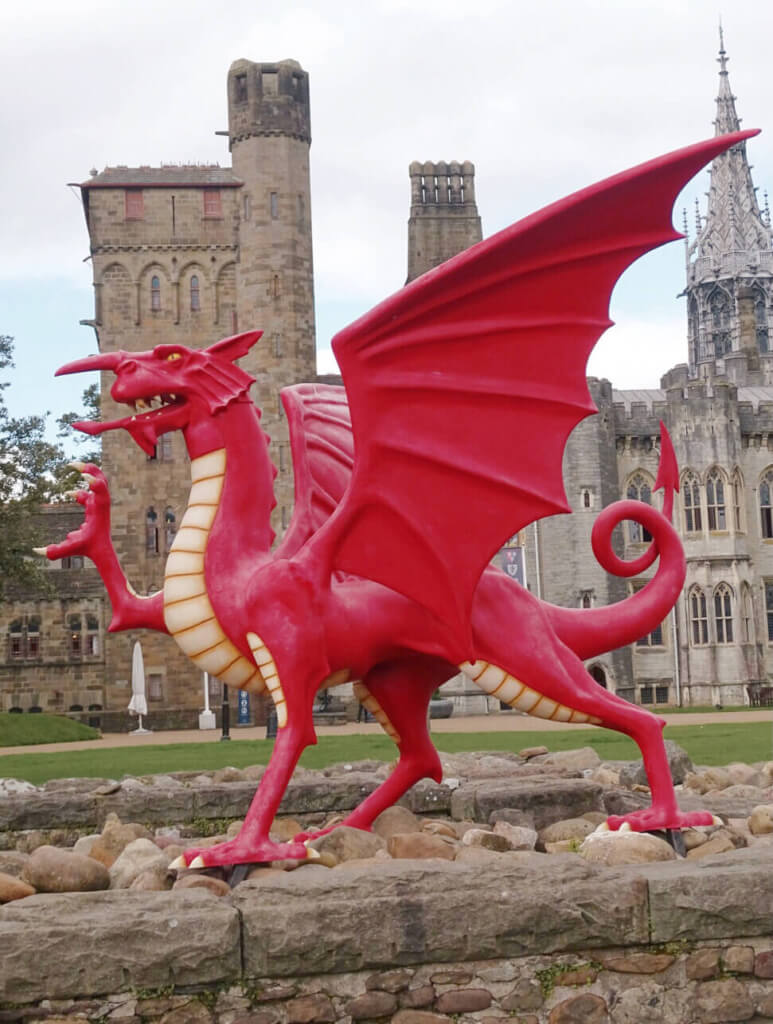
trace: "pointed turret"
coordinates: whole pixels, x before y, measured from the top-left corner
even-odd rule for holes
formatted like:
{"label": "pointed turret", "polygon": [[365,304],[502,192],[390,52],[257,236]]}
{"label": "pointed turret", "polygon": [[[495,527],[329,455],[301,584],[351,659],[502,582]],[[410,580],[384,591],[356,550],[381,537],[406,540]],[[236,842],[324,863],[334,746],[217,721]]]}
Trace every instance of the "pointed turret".
{"label": "pointed turret", "polygon": [[[690,374],[705,376],[721,373],[737,376],[749,361],[743,355],[752,356],[752,363],[759,364],[759,353],[767,354],[769,350],[768,323],[773,287],[773,257],[770,226],[760,209],[746,153],[746,143],[742,142],[715,159],[711,167],[706,218],[698,218],[698,233],[688,250],[687,281]],[[720,25],[719,88],[716,100],[715,134],[720,135],[739,130],[741,124],[727,71],[728,58]],[[753,297],[755,313],[755,332],[742,331],[738,306],[739,288],[746,302]]]}

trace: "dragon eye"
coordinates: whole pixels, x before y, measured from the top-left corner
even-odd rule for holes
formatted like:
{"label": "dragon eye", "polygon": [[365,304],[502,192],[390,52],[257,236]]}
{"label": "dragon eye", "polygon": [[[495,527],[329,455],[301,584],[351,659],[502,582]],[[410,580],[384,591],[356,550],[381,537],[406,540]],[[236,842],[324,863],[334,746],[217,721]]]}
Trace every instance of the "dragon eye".
{"label": "dragon eye", "polygon": [[172,354],[168,355],[166,361],[172,361],[179,360],[182,356],[178,353],[170,353]]}

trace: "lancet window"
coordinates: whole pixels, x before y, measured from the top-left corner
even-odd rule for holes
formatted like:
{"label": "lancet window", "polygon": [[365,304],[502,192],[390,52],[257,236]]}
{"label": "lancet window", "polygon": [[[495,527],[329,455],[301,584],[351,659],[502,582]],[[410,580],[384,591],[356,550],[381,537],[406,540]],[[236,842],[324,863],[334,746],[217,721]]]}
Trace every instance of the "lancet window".
{"label": "lancet window", "polygon": [[759,485],[759,497],[761,532],[763,539],[773,539],[773,506],[772,502],[773,488],[773,469],[768,469],[762,478]]}
{"label": "lancet window", "polygon": [[716,639],[718,644],[729,644],[733,642],[732,590],[726,583],[720,583],[714,591],[714,612],[716,632]]}
{"label": "lancet window", "polygon": [[706,595],[699,587],[694,587],[689,593],[689,606],[691,641],[694,646],[704,645],[708,644],[708,617]]}
{"label": "lancet window", "polygon": [[684,516],[684,528],[686,533],[701,533],[702,526],[700,485],[696,476],[691,473],[686,473],[683,479],[681,487]]}
{"label": "lancet window", "polygon": [[723,478],[719,470],[715,469],[708,474],[706,485],[708,527],[710,531],[725,531],[727,527],[727,522],[725,502],[725,491]]}
{"label": "lancet window", "polygon": [[709,326],[714,358],[722,357],[731,350],[731,329],[730,298],[724,290],[717,288],[711,294],[709,298]]}
{"label": "lancet window", "polygon": [[[649,505],[652,505],[652,491],[650,482],[643,474],[637,473],[631,478],[626,491],[626,497],[633,500],[637,500]],[[631,520],[629,524],[629,538],[632,543],[646,543],[652,539],[651,535],[641,524]]]}

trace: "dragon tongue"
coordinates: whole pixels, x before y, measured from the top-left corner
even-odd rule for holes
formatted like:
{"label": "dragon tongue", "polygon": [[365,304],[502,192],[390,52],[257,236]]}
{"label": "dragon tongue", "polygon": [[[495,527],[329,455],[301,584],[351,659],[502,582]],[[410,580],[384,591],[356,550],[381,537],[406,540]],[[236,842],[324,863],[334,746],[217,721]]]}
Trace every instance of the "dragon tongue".
{"label": "dragon tongue", "polygon": [[154,454],[157,438],[157,434],[153,424],[149,420],[132,415],[115,420],[102,422],[94,421],[81,421],[71,424],[74,428],[93,436],[101,434],[109,430],[120,429],[125,429],[142,450],[149,455]]}

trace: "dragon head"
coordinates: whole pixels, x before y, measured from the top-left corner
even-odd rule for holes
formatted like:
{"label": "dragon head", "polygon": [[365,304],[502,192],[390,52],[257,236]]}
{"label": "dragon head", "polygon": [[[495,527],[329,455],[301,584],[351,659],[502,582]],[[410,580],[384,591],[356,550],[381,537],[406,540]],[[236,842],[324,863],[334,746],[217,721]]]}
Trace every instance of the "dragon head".
{"label": "dragon head", "polygon": [[63,365],[55,375],[95,370],[112,370],[117,377],[109,392],[115,401],[132,407],[132,415],[108,422],[79,421],[73,424],[75,428],[92,435],[119,428],[127,430],[137,444],[148,454],[152,454],[160,436],[212,416],[247,394],[254,378],[233,364],[235,360],[244,356],[262,335],[262,331],[253,331],[220,340],[205,349],[197,350],[176,344],[163,344],[144,352],[119,351],[95,355]]}

